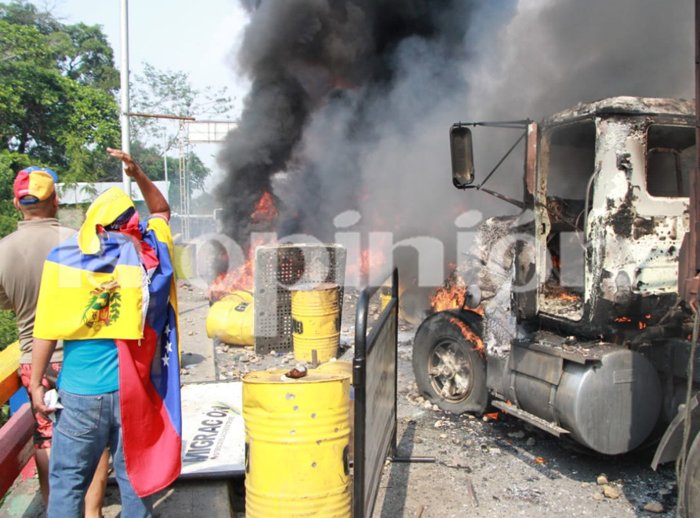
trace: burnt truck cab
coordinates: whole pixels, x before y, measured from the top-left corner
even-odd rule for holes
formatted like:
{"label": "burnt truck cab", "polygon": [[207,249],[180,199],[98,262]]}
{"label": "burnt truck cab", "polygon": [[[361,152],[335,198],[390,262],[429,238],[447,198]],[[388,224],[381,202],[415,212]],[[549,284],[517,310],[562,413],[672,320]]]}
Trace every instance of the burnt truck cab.
{"label": "burnt truck cab", "polygon": [[[688,208],[689,180],[695,165],[695,116],[693,103],[674,99],[616,97],[576,106],[539,122],[519,121],[524,142],[522,211],[519,215],[490,218],[483,223],[474,246],[480,257],[463,268],[481,299],[465,297],[471,304],[430,315],[419,327],[414,343],[413,366],[419,391],[445,410],[483,412],[489,404],[560,437],[567,437],[598,453],[623,454],[660,437],[685,400],[690,352],[691,314],[679,296],[679,253],[689,226]],[[478,131],[470,129],[485,123],[458,123],[450,129],[454,186],[489,191],[475,182],[472,138],[478,152]],[[700,364],[695,371],[694,390],[700,386]]]}
{"label": "burnt truck cab", "polygon": [[[678,258],[683,238],[688,230],[688,207],[689,179],[695,163],[694,106],[689,102],[666,99],[618,97],[576,107],[546,119],[541,126],[537,142],[537,159],[532,192],[535,227],[534,237],[535,249],[534,267],[536,279],[536,294],[523,298],[519,311],[522,318],[538,317],[546,325],[569,330],[578,335],[639,339],[639,332],[656,326],[678,302]],[[521,270],[529,265],[519,263]]]}

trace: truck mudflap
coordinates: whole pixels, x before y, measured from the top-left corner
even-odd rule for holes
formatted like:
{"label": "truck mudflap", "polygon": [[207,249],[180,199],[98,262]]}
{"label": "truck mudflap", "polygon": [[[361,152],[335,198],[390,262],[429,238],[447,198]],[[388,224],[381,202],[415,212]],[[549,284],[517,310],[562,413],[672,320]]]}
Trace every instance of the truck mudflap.
{"label": "truck mudflap", "polygon": [[[666,429],[657,448],[651,464],[652,469],[656,470],[659,465],[676,460],[680,453],[682,446],[685,421],[687,413],[685,407],[682,407]],[[690,409],[691,421],[689,446],[694,437],[700,432],[700,393],[696,393],[691,399],[690,404]]]}

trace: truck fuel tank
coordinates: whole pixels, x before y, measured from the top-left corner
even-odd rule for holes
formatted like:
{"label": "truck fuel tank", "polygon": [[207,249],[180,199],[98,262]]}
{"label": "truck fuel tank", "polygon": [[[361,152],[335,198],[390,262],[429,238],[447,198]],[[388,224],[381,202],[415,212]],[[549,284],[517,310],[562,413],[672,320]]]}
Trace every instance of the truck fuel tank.
{"label": "truck fuel tank", "polygon": [[526,347],[514,347],[510,363],[510,398],[521,409],[567,430],[576,441],[597,452],[612,455],[624,453],[636,448],[651,434],[659,418],[662,400],[661,386],[657,372],[647,358],[640,353],[612,345],[603,345],[598,347],[593,357],[572,362],[571,355],[558,354],[557,347],[551,347],[551,352],[543,352],[543,346],[536,350]]}

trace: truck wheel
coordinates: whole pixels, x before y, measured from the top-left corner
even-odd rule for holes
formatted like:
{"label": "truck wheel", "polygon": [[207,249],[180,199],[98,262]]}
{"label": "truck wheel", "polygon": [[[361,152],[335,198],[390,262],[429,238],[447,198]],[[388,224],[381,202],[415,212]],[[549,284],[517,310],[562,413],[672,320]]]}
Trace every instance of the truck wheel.
{"label": "truck wheel", "polygon": [[689,451],[681,484],[681,500],[686,512],[685,513],[686,518],[700,518],[700,434],[698,434],[693,441]]}
{"label": "truck wheel", "polygon": [[481,352],[477,350],[475,341],[477,337],[468,323],[454,314],[446,312],[433,315],[421,324],[416,334],[413,349],[413,369],[419,392],[444,410],[456,413],[470,412],[483,413],[488,403],[486,381],[486,363]]}

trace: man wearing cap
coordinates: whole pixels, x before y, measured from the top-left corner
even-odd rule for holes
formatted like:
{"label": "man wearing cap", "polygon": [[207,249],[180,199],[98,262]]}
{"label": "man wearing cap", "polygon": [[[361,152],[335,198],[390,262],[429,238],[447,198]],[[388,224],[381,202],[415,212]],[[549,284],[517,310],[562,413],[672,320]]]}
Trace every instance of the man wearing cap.
{"label": "man wearing cap", "polygon": [[[58,180],[55,172],[49,168],[32,166],[18,172],[13,185],[14,205],[22,214],[23,220],[18,223],[18,229],[0,241],[0,308],[9,309],[15,312],[22,355],[20,359],[20,376],[23,384],[28,391],[31,377],[32,341],[36,306],[44,261],[52,248],[76,233],[73,229],[60,225],[57,219],[58,201],[55,186]],[[35,420],[34,444],[36,465],[43,499],[47,504],[49,491],[48,468],[52,434],[52,422],[38,412],[34,412]],[[108,456],[105,456],[86,500],[86,518],[101,516],[101,507],[107,476]],[[53,388],[62,360],[62,350],[58,347],[50,360],[50,365],[42,382],[46,388]]]}

